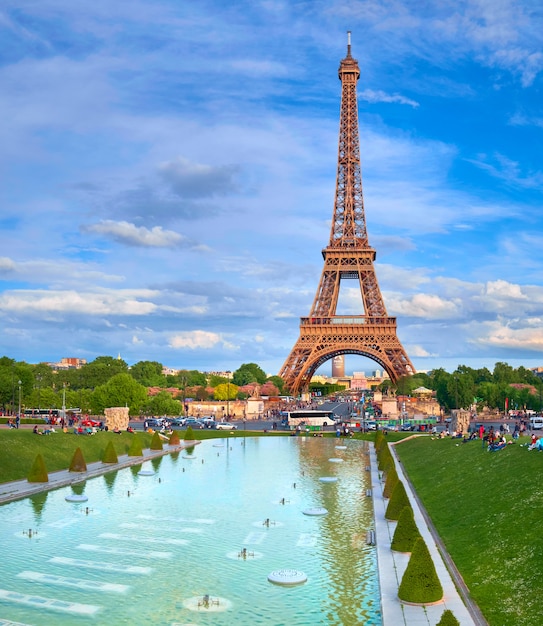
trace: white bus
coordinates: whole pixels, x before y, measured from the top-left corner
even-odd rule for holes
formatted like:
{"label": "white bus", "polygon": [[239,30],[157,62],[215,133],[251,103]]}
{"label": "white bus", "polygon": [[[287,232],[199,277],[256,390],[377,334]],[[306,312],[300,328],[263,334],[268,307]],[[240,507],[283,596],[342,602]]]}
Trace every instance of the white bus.
{"label": "white bus", "polygon": [[335,417],[333,411],[305,410],[296,410],[287,413],[286,425],[293,431],[298,425],[303,430],[308,429],[315,429],[315,427],[324,428],[324,427],[334,425],[335,421]]}

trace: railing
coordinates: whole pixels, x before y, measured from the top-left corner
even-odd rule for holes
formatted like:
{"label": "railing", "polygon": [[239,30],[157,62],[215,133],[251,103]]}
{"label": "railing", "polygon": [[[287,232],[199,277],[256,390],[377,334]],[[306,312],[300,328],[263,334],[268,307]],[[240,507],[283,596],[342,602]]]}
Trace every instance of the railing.
{"label": "railing", "polygon": [[345,325],[349,326],[358,325],[379,325],[396,326],[396,317],[381,317],[359,316],[332,316],[330,317],[305,317],[301,318],[301,326],[309,325],[313,326],[318,325]]}

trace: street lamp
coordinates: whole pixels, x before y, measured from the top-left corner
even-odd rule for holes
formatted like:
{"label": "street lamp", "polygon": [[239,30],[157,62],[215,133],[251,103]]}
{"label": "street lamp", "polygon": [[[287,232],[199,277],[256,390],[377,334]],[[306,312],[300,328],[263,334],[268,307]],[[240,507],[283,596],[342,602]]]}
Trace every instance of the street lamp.
{"label": "street lamp", "polygon": [[66,419],[66,382],[63,382],[63,393],[62,412],[62,417],[64,421],[64,425],[65,425]]}
{"label": "street lamp", "polygon": [[227,377],[227,421],[229,418],[229,395],[230,379],[231,371],[227,370],[229,371],[226,371]]}
{"label": "street lamp", "polygon": [[21,417],[21,388],[22,382],[20,379],[18,382],[18,414],[19,420]]}

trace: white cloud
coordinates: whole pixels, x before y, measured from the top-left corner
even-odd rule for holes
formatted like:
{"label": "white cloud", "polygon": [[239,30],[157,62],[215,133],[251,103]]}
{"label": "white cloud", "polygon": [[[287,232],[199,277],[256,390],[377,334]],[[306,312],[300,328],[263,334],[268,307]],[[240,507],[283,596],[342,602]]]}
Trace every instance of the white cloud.
{"label": "white cloud", "polygon": [[384,102],[385,103],[392,103],[405,104],[417,109],[419,103],[409,98],[397,94],[391,95],[384,92],[385,91],[366,89],[360,92],[359,99],[372,103]]}
{"label": "white cloud", "polygon": [[133,224],[123,221],[118,222],[110,220],[105,220],[98,223],[82,226],[81,228],[83,232],[94,233],[99,234],[112,239],[118,242],[133,246],[154,247],[176,247],[183,243],[185,239],[182,235],[173,231],[164,230],[161,226],[156,226],[151,229],[144,227],[138,227]]}
{"label": "white cloud", "polygon": [[177,349],[181,349],[184,348],[192,350],[199,349],[208,349],[212,348],[218,344],[223,342],[221,335],[211,332],[199,330],[192,331],[186,331],[178,333],[170,338],[169,343],[170,347]]}
{"label": "white cloud", "polygon": [[185,158],[179,157],[174,160],[162,163],[159,167],[159,173],[171,186],[174,192],[181,197],[192,198],[200,198],[226,195],[236,191],[235,176],[238,172],[239,168],[233,165],[212,166],[192,162]]}

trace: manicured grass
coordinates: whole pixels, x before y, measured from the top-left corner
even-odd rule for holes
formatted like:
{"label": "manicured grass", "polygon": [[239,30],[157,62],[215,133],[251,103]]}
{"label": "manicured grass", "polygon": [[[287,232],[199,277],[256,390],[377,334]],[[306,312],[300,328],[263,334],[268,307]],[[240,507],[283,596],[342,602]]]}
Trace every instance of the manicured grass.
{"label": "manicured grass", "polygon": [[528,437],[498,452],[487,452],[478,440],[464,444],[456,440],[425,437],[408,440],[395,448],[414,486],[470,591],[491,626],[533,626],[542,622],[540,592],[543,587],[543,487],[541,479],[543,472],[543,453],[527,450]]}
{"label": "manicured grass", "polygon": [[[112,432],[99,432],[94,435],[75,435],[68,433],[59,432],[49,435],[38,436],[28,429],[0,430],[0,483],[26,478],[31,467],[38,453],[42,453],[48,473],[59,470],[69,468],[72,459],[76,448],[80,447],[87,464],[101,459],[108,442],[112,442],[118,455],[127,454],[133,434],[128,433],[116,434]],[[141,437],[144,448],[150,448],[151,434],[139,432],[136,436]]]}

